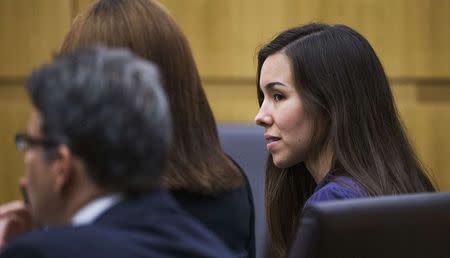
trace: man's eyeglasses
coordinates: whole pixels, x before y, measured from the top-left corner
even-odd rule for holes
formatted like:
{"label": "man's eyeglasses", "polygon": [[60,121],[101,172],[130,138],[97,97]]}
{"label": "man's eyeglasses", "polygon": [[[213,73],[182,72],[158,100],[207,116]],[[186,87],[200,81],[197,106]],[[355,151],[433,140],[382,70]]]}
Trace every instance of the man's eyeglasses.
{"label": "man's eyeglasses", "polygon": [[41,146],[45,148],[49,148],[57,145],[59,144],[55,141],[47,139],[41,139],[34,137],[28,135],[24,133],[17,133],[15,137],[15,142],[17,150],[21,152],[24,152],[34,146]]}

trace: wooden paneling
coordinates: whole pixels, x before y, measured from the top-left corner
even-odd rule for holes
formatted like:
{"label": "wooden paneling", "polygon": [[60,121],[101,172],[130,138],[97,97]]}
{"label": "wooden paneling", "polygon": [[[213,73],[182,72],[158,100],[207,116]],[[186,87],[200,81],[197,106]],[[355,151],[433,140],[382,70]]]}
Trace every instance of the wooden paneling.
{"label": "wooden paneling", "polygon": [[432,85],[420,84],[418,85],[411,84],[407,85],[397,85],[393,87],[393,91],[396,98],[398,109],[407,130],[410,138],[416,149],[418,155],[431,174],[441,190],[450,190],[450,164],[449,160],[450,154],[450,141],[448,135],[450,131],[450,84],[446,85]]}
{"label": "wooden paneling", "polygon": [[73,2],[73,12],[72,12],[75,18],[75,15],[86,8],[95,1],[93,0],[72,0]]}
{"label": "wooden paneling", "polygon": [[13,138],[16,132],[24,130],[26,127],[26,123],[30,107],[24,88],[20,85],[1,85],[0,90],[0,146],[0,203],[14,199],[19,198],[18,183],[18,179],[23,173],[23,155],[16,150]]}
{"label": "wooden paneling", "polygon": [[450,66],[447,61],[450,57],[450,33],[448,29],[449,24],[450,0],[431,0],[427,1],[419,0],[348,0],[344,1],[334,0],[322,0],[318,1],[308,0],[302,0],[299,8],[303,22],[318,20],[333,23],[341,23],[346,24],[356,29],[362,34],[367,37],[383,61],[388,74],[393,77],[419,77],[450,76]]}
{"label": "wooden paneling", "polygon": [[0,0],[0,7],[0,80],[5,77],[10,78],[22,78],[28,74],[32,68],[49,59],[59,48],[60,43],[70,24],[71,20],[70,14],[71,0]]}
{"label": "wooden paneling", "polygon": [[299,24],[315,21],[346,24],[354,28],[367,37],[381,58],[389,75],[395,77],[439,77],[450,76],[450,31],[448,27],[450,23],[450,0],[284,0],[274,2],[270,0],[229,0],[225,1],[195,0],[188,1],[164,0],[163,2],[170,10],[186,33],[192,45],[201,73],[204,77],[241,77],[252,78],[254,74],[256,48],[282,30]]}
{"label": "wooden paneling", "polygon": [[256,97],[256,86],[253,84],[241,84],[235,85],[226,82],[210,85],[212,84],[205,83],[204,85],[207,97],[209,101],[214,114],[217,121],[220,121],[236,123],[253,123],[254,119],[259,107]]}
{"label": "wooden paneling", "polygon": [[24,129],[30,107],[23,88],[24,80],[31,70],[41,64],[50,60],[52,55],[58,51],[60,43],[71,22],[71,0],[0,0],[0,7],[0,122],[1,126],[0,133],[0,171],[1,175],[0,186],[0,202],[14,199],[19,197],[18,184],[18,179],[23,172],[23,164],[22,155],[16,151],[13,140],[13,136],[16,132]]}
{"label": "wooden paneling", "polygon": [[185,32],[191,43],[199,69],[203,77],[219,77],[223,78],[238,77],[253,78],[255,65],[255,55],[257,47],[266,41],[287,25],[285,11],[288,7],[282,2],[276,2],[264,0],[248,0],[244,1],[236,0],[219,1],[199,0],[186,1],[182,2],[175,0],[164,0],[163,2],[170,10]]}

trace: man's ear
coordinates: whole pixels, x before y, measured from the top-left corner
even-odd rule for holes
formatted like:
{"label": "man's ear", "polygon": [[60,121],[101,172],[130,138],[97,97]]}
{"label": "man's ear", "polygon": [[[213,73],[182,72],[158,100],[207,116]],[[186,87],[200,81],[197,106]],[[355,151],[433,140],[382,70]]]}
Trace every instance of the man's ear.
{"label": "man's ear", "polygon": [[70,149],[65,145],[59,145],[55,151],[55,157],[51,157],[51,172],[54,177],[54,191],[61,194],[68,185],[75,175],[76,171],[74,171],[75,167],[73,163],[75,162],[74,157]]}

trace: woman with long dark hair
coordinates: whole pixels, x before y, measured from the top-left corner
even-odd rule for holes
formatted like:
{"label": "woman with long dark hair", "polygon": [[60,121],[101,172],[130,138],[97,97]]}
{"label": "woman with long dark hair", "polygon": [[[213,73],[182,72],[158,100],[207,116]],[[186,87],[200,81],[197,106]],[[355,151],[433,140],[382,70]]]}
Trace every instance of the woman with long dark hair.
{"label": "woman with long dark hair", "polygon": [[343,25],[309,24],[284,31],[260,49],[258,56],[257,91],[260,109],[255,118],[257,124],[264,127],[269,154],[266,175],[266,212],[272,248],[278,256],[284,256],[293,236],[296,223],[304,207],[319,201],[431,191],[435,189],[413,151],[400,122],[387,77],[377,56],[367,40],[353,29]]}

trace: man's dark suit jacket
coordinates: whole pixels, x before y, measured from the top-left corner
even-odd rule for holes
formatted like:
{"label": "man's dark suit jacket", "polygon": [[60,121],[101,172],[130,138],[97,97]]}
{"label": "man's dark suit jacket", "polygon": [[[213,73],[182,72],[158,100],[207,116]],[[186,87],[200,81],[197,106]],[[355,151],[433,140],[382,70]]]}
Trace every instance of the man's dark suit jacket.
{"label": "man's dark suit jacket", "polygon": [[50,228],[44,231],[37,231],[28,233],[14,241],[0,254],[0,258],[21,257],[26,258],[30,257],[41,258],[117,258],[152,257],[158,258],[171,257],[232,257],[229,251],[219,239],[178,207],[176,203],[168,193],[158,190],[139,198],[129,199],[122,201],[105,212],[91,225],[73,227],[69,226]]}

